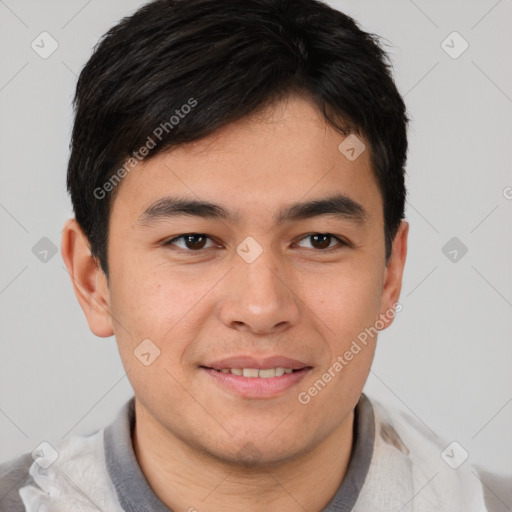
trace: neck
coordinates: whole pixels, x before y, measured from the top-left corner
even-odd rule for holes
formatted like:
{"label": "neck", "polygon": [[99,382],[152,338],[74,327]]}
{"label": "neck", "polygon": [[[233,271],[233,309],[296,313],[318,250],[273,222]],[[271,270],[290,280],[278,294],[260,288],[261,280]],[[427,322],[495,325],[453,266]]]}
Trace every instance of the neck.
{"label": "neck", "polygon": [[142,471],[152,489],[162,502],[172,510],[196,511],[203,512],[242,510],[246,512],[261,512],[269,510],[269,504],[274,511],[281,507],[289,512],[321,511],[335,494],[345,475],[350,457],[353,438],[353,412],[328,436],[310,451],[277,465],[247,467],[228,463],[190,445],[175,436],[151,416],[136,399],[135,411],[136,418],[133,440],[135,454]]}

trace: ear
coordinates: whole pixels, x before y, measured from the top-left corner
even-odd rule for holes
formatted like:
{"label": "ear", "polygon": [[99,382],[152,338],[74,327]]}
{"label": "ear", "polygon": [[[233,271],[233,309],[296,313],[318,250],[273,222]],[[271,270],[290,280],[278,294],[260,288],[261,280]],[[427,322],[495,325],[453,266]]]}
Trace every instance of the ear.
{"label": "ear", "polygon": [[398,229],[392,244],[392,251],[385,270],[384,275],[381,304],[379,319],[384,325],[382,330],[390,326],[394,319],[395,313],[401,310],[401,305],[395,306],[399,301],[402,284],[402,279],[407,253],[407,241],[409,229],[409,225],[407,221],[402,221]]}
{"label": "ear", "polygon": [[92,256],[89,243],[86,237],[74,218],[68,220],[65,224],[62,232],[61,253],[71,279],[76,296],[85,315],[90,329],[96,336],[107,337],[114,334],[113,326],[110,313],[110,298],[107,280],[96,258]]}

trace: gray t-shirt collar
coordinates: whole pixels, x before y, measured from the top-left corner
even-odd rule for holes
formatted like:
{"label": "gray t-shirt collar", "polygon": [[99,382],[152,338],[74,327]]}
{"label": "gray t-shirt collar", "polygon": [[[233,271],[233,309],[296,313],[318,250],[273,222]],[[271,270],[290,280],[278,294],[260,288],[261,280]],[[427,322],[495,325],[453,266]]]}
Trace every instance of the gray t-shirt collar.
{"label": "gray t-shirt collar", "polygon": [[[138,463],[133,449],[132,438],[135,422],[135,402],[133,396],[122,408],[114,422],[105,428],[104,435],[104,446],[107,469],[122,508],[127,512],[172,512],[156,495],[149,485]],[[371,403],[363,393],[355,409],[354,428],[354,440],[349,464],[343,481],[334,496],[322,512],[349,512],[353,509],[365,481],[373,453],[375,434],[375,425],[373,409]]]}

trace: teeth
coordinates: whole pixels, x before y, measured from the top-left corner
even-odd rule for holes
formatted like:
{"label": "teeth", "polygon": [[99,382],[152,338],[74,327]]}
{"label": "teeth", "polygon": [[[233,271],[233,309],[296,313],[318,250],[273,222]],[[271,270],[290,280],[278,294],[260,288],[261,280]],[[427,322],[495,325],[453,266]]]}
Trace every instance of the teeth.
{"label": "teeth", "polygon": [[259,375],[259,370],[257,369],[249,368],[251,369],[244,368],[243,371],[243,376],[246,377],[258,377]]}
{"label": "teeth", "polygon": [[279,367],[277,368],[262,369],[250,368],[237,369],[239,368],[216,370],[223,373],[230,373],[235,375],[242,376],[250,378],[266,378],[279,377],[285,374],[291,374],[294,370],[292,369]]}

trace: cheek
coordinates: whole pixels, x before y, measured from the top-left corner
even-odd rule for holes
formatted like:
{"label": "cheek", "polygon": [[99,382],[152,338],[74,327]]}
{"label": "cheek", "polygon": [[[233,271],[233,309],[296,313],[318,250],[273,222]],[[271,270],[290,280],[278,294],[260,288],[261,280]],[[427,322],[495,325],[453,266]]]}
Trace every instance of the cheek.
{"label": "cheek", "polygon": [[375,325],[375,320],[378,316],[380,304],[380,285],[377,275],[373,275],[369,272],[355,272],[327,280],[322,287],[318,281],[314,293],[309,294],[309,304],[319,318],[317,325],[329,347],[330,360],[319,368],[312,387],[304,390],[306,394],[305,398],[311,400],[312,411],[318,407],[322,414],[328,409],[336,421],[340,421],[350,408],[355,406],[368,376],[375,352],[376,338],[371,336],[371,327]]}
{"label": "cheek", "polygon": [[165,273],[162,268],[143,271],[141,268],[134,268],[133,272],[124,272],[112,277],[111,292],[111,311],[116,327],[115,332],[122,358],[129,363],[137,346],[145,339],[151,339],[160,350],[166,361],[179,361],[188,344],[195,336],[196,331],[203,322],[205,298],[211,287],[210,280],[193,278],[186,279],[171,272]]}
{"label": "cheek", "polygon": [[316,278],[315,283],[308,287],[307,302],[324,326],[323,330],[332,347],[333,357],[344,352],[354,339],[367,328],[373,325],[379,314],[381,299],[381,281],[378,274],[369,263],[365,266],[340,269],[339,273],[331,273],[328,278],[320,280]]}
{"label": "cheek", "polygon": [[199,309],[194,308],[199,296],[207,291],[200,288],[195,289],[180,283],[176,279],[166,278],[153,272],[142,272],[129,274],[131,279],[123,278],[120,274],[118,280],[112,279],[111,312],[115,320],[115,335],[121,360],[132,386],[144,401],[161,400],[163,395],[176,396],[181,389],[178,383],[184,381],[183,372],[180,362],[190,340],[194,339],[198,325],[197,316]]}
{"label": "cheek", "polygon": [[135,265],[132,269],[118,273],[112,280],[112,289],[113,289],[111,306],[112,314],[116,315],[130,326],[130,330],[139,335],[147,336],[152,335],[159,338],[175,323],[183,316],[192,299],[193,291],[189,286],[185,286],[177,279],[166,277],[161,271],[144,269]]}

